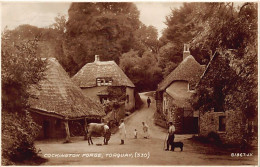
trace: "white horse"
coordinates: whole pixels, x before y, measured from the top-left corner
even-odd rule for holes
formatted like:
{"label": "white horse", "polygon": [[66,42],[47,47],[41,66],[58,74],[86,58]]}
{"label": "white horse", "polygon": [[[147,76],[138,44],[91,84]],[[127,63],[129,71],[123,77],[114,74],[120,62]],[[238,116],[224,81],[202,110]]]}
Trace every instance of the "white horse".
{"label": "white horse", "polygon": [[93,144],[92,138],[91,138],[93,134],[98,134],[96,135],[103,136],[104,138],[104,145],[107,145],[111,135],[111,133],[108,126],[102,123],[89,123],[87,127],[86,138],[88,141],[89,146],[91,142],[92,146]]}

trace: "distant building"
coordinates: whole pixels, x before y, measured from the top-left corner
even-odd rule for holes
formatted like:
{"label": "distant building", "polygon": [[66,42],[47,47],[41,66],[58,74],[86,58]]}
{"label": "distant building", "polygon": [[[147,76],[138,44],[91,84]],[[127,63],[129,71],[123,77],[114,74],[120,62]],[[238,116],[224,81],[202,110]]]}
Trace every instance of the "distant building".
{"label": "distant building", "polygon": [[45,78],[39,82],[39,89],[33,87],[30,91],[31,95],[35,97],[29,99],[30,108],[29,110],[35,122],[41,126],[41,130],[38,138],[61,138],[66,137],[69,135],[73,135],[73,132],[82,133],[86,122],[100,122],[102,117],[106,115],[105,114],[102,105],[96,103],[90,99],[84,96],[80,88],[76,86],[62,67],[55,58],[47,58],[47,68],[45,72]]}
{"label": "distant building", "polygon": [[[224,110],[225,107],[222,106],[221,109],[217,108],[213,108],[209,111],[205,112],[200,111],[199,116],[199,135],[206,137],[212,137],[220,139],[222,143],[229,144],[241,144],[245,138],[247,140],[253,137],[257,137],[258,125],[257,117],[253,118],[249,118],[244,116],[241,110],[235,109],[237,110]],[[223,59],[222,54],[216,52],[208,64],[205,71],[202,76],[198,84],[208,81],[208,77],[210,74],[215,72],[214,67],[219,64],[218,60]],[[231,51],[228,51],[230,56],[232,55]]]}
{"label": "distant building", "polygon": [[96,54],[94,63],[88,63],[79,70],[78,73],[73,76],[72,79],[82,90],[85,96],[91,98],[99,103],[103,104],[117,98],[118,102],[119,101],[125,100],[125,110],[130,111],[134,110],[135,106],[135,99],[134,92],[135,86],[132,82],[114,61],[100,61],[99,56]]}
{"label": "distant building", "polygon": [[199,64],[190,53],[188,45],[184,45],[183,60],[164,80],[159,83],[158,88],[156,92],[157,120],[154,120],[160,124],[164,124],[161,126],[166,126],[166,123],[171,122],[175,125],[176,133],[198,133],[198,112],[193,111],[189,101],[194,91],[196,85],[205,69],[205,66]]}

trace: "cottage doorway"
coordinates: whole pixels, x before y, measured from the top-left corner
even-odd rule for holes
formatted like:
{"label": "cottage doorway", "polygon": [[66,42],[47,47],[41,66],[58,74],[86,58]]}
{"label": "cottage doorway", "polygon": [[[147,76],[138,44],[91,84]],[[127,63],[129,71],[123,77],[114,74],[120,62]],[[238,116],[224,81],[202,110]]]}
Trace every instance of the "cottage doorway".
{"label": "cottage doorway", "polygon": [[194,117],[194,133],[197,134],[198,132],[198,128],[199,130],[198,125],[199,121],[198,123],[198,117]]}
{"label": "cottage doorway", "polygon": [[43,122],[43,129],[44,137],[45,139],[50,137],[50,122],[45,120]]}
{"label": "cottage doorway", "polygon": [[194,117],[193,114],[193,110],[188,108],[184,108],[183,126],[183,132],[187,134],[194,134],[198,133],[198,117]]}

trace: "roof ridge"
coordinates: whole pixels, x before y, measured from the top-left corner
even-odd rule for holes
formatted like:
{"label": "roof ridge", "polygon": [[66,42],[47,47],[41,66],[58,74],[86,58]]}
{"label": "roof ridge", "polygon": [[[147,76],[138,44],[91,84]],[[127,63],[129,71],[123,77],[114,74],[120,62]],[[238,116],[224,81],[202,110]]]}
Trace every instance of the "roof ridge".
{"label": "roof ridge", "polygon": [[[168,74],[166,78],[161,81],[158,85],[158,90],[163,90],[167,88],[174,80],[185,80],[189,81],[193,79],[190,79],[195,76],[192,76],[196,74],[192,74],[196,72],[201,68],[203,68],[204,67],[200,65],[192,55],[189,55],[169,74]],[[186,70],[191,68],[195,68],[195,70],[193,69],[189,71],[191,72],[186,72],[189,70]],[[187,74],[188,76],[185,77],[185,74]],[[188,73],[189,73],[190,73],[189,76]],[[193,65],[190,65],[191,64]]]}
{"label": "roof ridge", "polygon": [[100,77],[111,77],[113,81],[112,82],[112,86],[122,86],[135,87],[135,86],[132,82],[127,76],[122,69],[118,66],[116,62],[112,60],[113,61],[98,61],[90,63],[85,64],[72,78],[72,79],[78,86],[83,87],[95,87],[96,85],[96,79]]}

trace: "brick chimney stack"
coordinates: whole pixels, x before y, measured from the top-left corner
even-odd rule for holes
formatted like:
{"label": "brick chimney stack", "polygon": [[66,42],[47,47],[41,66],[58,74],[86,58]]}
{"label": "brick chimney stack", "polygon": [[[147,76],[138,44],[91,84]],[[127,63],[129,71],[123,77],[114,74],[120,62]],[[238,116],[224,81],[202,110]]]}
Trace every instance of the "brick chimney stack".
{"label": "brick chimney stack", "polygon": [[189,46],[189,44],[184,44],[183,58],[183,60],[190,55]]}
{"label": "brick chimney stack", "polygon": [[99,62],[100,60],[99,55],[95,55],[95,62]]}

